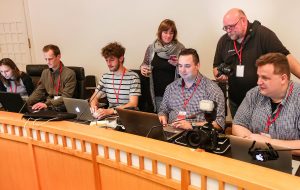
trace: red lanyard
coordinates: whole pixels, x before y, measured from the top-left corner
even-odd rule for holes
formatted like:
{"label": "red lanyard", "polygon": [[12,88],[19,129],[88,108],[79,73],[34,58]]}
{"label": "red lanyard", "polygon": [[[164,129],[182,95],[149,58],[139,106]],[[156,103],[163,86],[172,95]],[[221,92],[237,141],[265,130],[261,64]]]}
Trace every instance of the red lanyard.
{"label": "red lanyard", "polygon": [[119,87],[117,93],[115,88],[114,85],[114,72],[112,77],[113,81],[113,84],[114,92],[116,96],[117,103],[119,103],[119,95],[120,89],[122,82],[126,69],[125,67],[124,70],[123,70],[120,82]]}
{"label": "red lanyard", "polygon": [[56,91],[56,95],[58,95],[59,87],[60,89],[61,79],[62,67],[62,63],[60,63],[59,74],[59,76],[57,80],[57,85],[54,84],[54,81],[51,74],[50,73],[50,78],[54,87],[55,91]]}
{"label": "red lanyard", "polygon": [[244,38],[241,44],[241,46],[239,50],[237,50],[236,41],[234,41],[234,48],[236,53],[237,53],[239,59],[239,63],[241,66],[242,62],[242,54],[243,46]]}
{"label": "red lanyard", "polygon": [[15,91],[13,92],[13,91],[11,84],[10,85],[10,92],[12,92],[13,93],[16,93],[17,91],[17,85],[15,81],[14,80],[15,86]]}
{"label": "red lanyard", "polygon": [[[272,120],[270,115],[269,117],[268,115],[267,123],[266,121],[266,126],[264,130],[267,134],[269,132],[269,128],[272,124],[273,123],[274,123],[279,116],[280,113],[282,108],[282,104],[280,103],[275,114],[275,116]],[[286,99],[286,101],[292,92],[293,90],[293,85],[292,83],[289,89],[289,92]]]}
{"label": "red lanyard", "polygon": [[185,110],[190,100],[193,96],[195,92],[201,81],[200,75],[199,77],[198,75],[199,79],[198,77],[195,87],[194,85],[194,89],[191,95],[189,95],[191,96],[187,98],[185,97],[184,88],[185,84],[183,79],[182,81],[182,89],[181,87],[182,91],[182,95],[184,99],[183,109]]}

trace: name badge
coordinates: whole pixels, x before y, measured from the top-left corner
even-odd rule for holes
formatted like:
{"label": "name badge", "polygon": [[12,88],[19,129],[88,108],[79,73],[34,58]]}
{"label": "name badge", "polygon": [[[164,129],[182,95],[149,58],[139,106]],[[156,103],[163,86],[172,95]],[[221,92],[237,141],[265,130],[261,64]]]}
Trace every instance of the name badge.
{"label": "name badge", "polygon": [[179,111],[177,118],[177,120],[184,120],[186,118],[186,114],[188,114],[184,111]]}
{"label": "name badge", "polygon": [[244,77],[244,65],[237,65],[236,73],[236,77]]}
{"label": "name badge", "polygon": [[54,100],[56,100],[60,98],[62,96],[54,96]]}

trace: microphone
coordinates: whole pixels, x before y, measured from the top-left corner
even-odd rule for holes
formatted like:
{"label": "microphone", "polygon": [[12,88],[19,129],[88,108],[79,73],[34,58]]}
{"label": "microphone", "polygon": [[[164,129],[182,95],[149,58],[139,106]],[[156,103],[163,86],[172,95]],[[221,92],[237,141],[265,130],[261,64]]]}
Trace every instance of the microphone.
{"label": "microphone", "polygon": [[[97,85],[96,89],[99,90],[94,94],[95,95],[91,97],[89,101],[90,102],[93,100],[104,87],[102,84],[99,88]],[[86,114],[87,108],[82,112],[81,112],[79,116],[78,115],[77,120],[81,120],[80,119],[85,112]]]}
{"label": "microphone", "polygon": [[102,84],[99,88],[97,85],[96,89],[98,90],[96,94],[95,95],[91,97],[89,101],[91,102],[98,94],[104,87]]}
{"label": "microphone", "polygon": [[18,112],[19,113],[24,113],[22,112],[25,107],[26,104],[27,106],[27,102],[25,100],[25,102],[22,106]]}

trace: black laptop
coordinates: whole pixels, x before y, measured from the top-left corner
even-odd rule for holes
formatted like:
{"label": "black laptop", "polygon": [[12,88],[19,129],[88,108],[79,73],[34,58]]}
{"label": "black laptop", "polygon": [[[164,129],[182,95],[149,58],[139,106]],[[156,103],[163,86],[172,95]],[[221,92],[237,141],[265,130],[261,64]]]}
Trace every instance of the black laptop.
{"label": "black laptop", "polygon": [[29,119],[42,120],[63,120],[77,118],[75,117],[78,115],[69,113],[63,112],[59,112],[52,110],[33,110],[29,107],[28,107],[26,103],[18,93],[2,92],[0,92],[0,102],[5,110],[10,112],[23,113],[23,118]]}
{"label": "black laptop", "polygon": [[171,141],[183,133],[184,130],[180,129],[176,129],[170,126],[166,127],[163,127],[160,122],[157,114],[150,113],[132,110],[124,109],[120,109],[116,108],[117,112],[119,116],[119,118],[122,124],[123,124],[125,128],[125,132],[141,136],[152,138],[159,140],[167,141]]}
{"label": "black laptop", "polygon": [[[263,162],[254,160],[252,159],[251,155],[249,155],[248,151],[254,141],[247,139],[234,136],[229,136],[231,145],[231,154],[232,158],[254,164],[273,169],[277,170],[291,174],[292,172],[292,156],[291,151],[278,151],[279,157],[279,158],[275,160],[271,160]],[[257,142],[256,141],[255,148],[259,147],[264,149],[268,147],[265,143]],[[282,147],[272,145],[274,149],[278,150],[283,149],[287,149]]]}

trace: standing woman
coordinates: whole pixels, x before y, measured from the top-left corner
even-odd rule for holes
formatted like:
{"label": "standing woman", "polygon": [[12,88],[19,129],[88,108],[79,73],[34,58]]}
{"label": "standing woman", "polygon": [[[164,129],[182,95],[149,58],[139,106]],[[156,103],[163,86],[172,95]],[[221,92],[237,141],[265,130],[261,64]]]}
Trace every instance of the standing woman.
{"label": "standing woman", "polygon": [[164,19],[160,24],[158,28],[157,35],[157,39],[151,44],[148,47],[145,54],[144,60],[140,67],[141,69],[141,74],[146,77],[150,77],[150,91],[152,102],[154,108],[154,112],[157,112],[161,103],[166,86],[178,78],[177,69],[176,69],[178,61],[177,57],[179,53],[184,47],[177,39],[177,31],[176,26],[174,21],[168,19]]}
{"label": "standing woman", "polygon": [[18,93],[23,97],[27,97],[33,92],[34,88],[34,86],[32,80],[29,75],[19,70],[15,63],[9,58],[3,58],[0,62],[0,74],[1,72],[0,79],[0,91]]}

